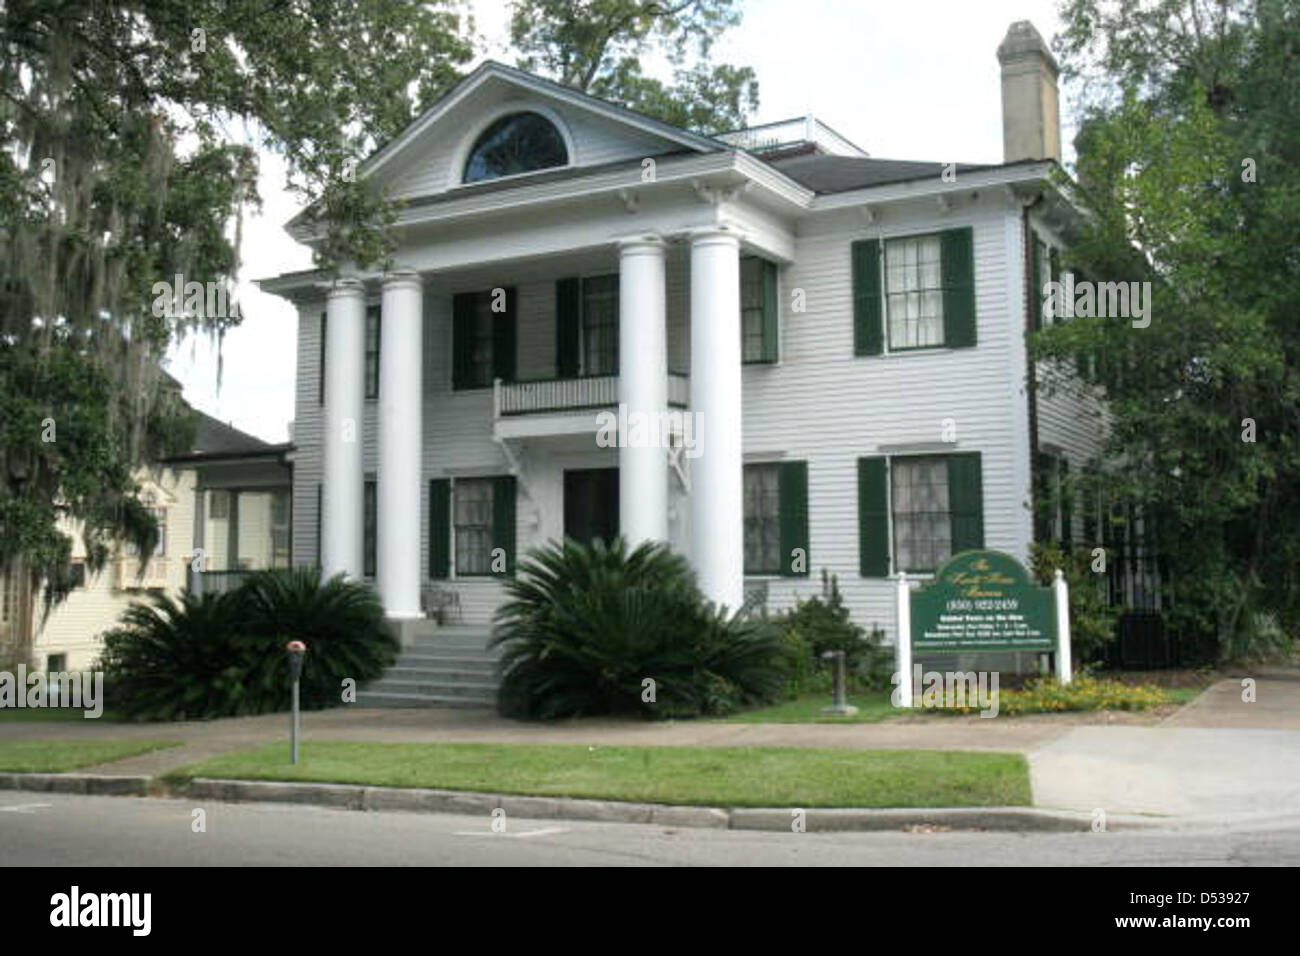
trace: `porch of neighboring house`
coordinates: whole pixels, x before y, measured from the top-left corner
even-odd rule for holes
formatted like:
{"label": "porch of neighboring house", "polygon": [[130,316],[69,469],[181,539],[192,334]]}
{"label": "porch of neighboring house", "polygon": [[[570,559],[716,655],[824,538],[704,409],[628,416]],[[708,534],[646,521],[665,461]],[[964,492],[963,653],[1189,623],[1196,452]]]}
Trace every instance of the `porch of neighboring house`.
{"label": "porch of neighboring house", "polygon": [[237,586],[247,572],[292,566],[292,468],[287,457],[293,446],[288,443],[270,444],[205,415],[201,415],[195,453],[172,459],[196,470],[193,545],[186,574],[187,588],[196,595],[225,592]]}

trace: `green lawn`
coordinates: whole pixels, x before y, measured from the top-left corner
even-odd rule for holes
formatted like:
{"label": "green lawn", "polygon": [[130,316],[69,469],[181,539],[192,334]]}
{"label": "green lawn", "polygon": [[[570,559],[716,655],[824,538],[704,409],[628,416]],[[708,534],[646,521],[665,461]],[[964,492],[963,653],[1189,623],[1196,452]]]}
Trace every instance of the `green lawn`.
{"label": "green lawn", "polygon": [[0,740],[0,772],[61,772],[93,766],[155,750],[178,745],[177,741],[115,739],[111,740],[62,741],[44,740]]}
{"label": "green lawn", "polygon": [[[0,722],[73,722],[84,723],[88,718],[84,717],[84,710],[68,708],[27,708],[5,707],[0,709]],[[91,719],[104,722],[122,722],[120,712],[104,710],[100,717]]]}
{"label": "green lawn", "polygon": [[441,788],[482,792],[596,798],[657,803],[731,806],[866,807],[935,807],[1029,805],[1031,799],[1026,760],[1020,754],[844,749],[656,747],[595,747],[567,745],[410,744],[318,741],[304,744],[299,765],[289,764],[284,743],[236,752],[173,772],[170,776],[333,782],[383,786]]}
{"label": "green lawn", "polygon": [[859,708],[858,714],[847,716],[835,716],[822,713],[822,708],[831,704],[831,695],[827,693],[806,694],[794,699],[770,706],[738,713],[723,719],[727,722],[758,723],[874,723],[902,714],[901,710],[893,707],[890,700],[891,691],[879,691],[860,695],[849,695],[848,703]]}

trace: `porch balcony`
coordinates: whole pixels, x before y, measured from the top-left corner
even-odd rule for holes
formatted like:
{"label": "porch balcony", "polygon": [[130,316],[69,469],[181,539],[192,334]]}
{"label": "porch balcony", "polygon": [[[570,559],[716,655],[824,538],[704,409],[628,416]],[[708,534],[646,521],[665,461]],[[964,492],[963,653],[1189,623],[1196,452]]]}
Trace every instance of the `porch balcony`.
{"label": "porch balcony", "polygon": [[[494,383],[493,401],[494,419],[499,419],[515,416],[617,408],[620,378],[616,375],[595,376],[539,380],[506,383],[497,378]],[[668,377],[668,403],[671,408],[686,409],[689,399],[689,377],[670,373]]]}
{"label": "porch balcony", "polygon": [[141,566],[139,555],[129,554],[120,554],[113,559],[113,569],[112,584],[116,590],[164,590],[175,586],[178,582],[174,579],[177,566],[165,556],[153,555]]}

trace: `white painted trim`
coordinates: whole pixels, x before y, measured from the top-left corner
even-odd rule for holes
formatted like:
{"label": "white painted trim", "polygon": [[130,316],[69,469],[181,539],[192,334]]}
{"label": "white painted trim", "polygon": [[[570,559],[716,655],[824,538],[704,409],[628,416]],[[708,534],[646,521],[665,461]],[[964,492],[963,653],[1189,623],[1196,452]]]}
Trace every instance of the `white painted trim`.
{"label": "white painted trim", "polygon": [[915,179],[816,197],[811,202],[809,208],[815,212],[854,207],[869,202],[874,204],[914,199],[944,193],[958,193],[1018,182],[1048,180],[1056,163],[1047,161],[1039,163],[1002,167],[986,170],[959,172],[956,182],[944,182],[938,176]]}

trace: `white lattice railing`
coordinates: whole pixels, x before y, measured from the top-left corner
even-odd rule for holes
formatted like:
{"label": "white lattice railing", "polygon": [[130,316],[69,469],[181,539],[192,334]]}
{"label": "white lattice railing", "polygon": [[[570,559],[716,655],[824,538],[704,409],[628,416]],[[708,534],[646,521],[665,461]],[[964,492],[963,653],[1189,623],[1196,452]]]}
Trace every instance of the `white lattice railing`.
{"label": "white lattice railing", "polygon": [[[498,417],[592,408],[612,407],[618,404],[618,377],[611,375],[510,383],[497,380],[494,385],[494,415]],[[673,407],[685,407],[689,400],[689,380],[686,376],[670,374],[668,378],[668,404]]]}

